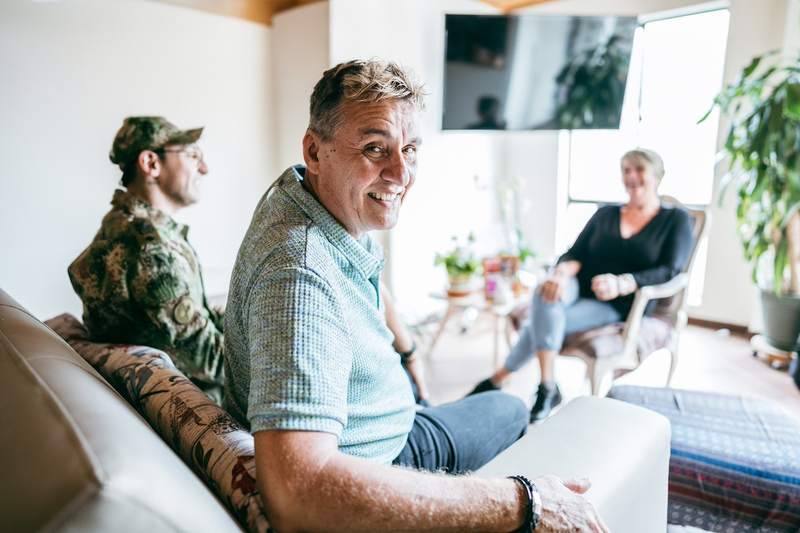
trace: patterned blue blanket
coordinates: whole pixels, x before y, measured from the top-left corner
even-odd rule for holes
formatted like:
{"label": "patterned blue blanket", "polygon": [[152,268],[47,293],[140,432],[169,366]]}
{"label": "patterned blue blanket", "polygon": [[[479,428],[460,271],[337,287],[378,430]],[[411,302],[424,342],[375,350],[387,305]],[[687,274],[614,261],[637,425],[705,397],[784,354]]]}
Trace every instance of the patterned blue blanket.
{"label": "patterned blue blanket", "polygon": [[692,526],[715,532],[800,532],[800,422],[786,414],[778,405],[765,400],[691,391],[633,386],[615,386],[608,396],[657,411],[671,420],[672,428],[668,519],[670,524]]}

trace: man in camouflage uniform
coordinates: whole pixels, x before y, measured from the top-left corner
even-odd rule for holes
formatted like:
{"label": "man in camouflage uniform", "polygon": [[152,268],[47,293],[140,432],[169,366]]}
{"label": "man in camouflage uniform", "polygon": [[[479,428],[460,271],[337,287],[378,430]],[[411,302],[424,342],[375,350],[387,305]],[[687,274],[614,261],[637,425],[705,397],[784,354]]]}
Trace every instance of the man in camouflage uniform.
{"label": "man in camouflage uniform", "polygon": [[148,345],[167,351],[177,366],[212,398],[220,403],[223,378],[223,314],[210,307],[206,299],[197,255],[187,240],[188,227],[178,223],[170,216],[198,200],[198,179],[209,171],[202,154],[195,144],[203,129],[181,130],[161,117],[127,117],[116,136],[109,157],[123,172],[121,183],[126,190],[116,189],[111,202],[112,208],[105,216],[93,241],[69,267],[68,273],[73,286],[83,303],[83,318],[92,339],[97,341]]}

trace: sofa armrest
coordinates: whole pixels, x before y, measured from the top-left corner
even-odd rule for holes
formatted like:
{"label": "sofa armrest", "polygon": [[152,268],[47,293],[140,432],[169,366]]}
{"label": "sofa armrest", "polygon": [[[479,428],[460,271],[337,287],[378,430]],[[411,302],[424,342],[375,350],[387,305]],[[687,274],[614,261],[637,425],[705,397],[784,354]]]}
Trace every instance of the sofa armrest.
{"label": "sofa armrest", "polygon": [[595,506],[611,531],[618,533],[665,532],[667,522],[667,498],[671,432],[668,419],[650,410],[607,398],[581,397],[572,401],[544,423],[530,427],[528,434],[478,471],[475,475],[488,476],[525,475],[533,479],[550,473],[563,478],[589,477],[593,486],[586,495]]}

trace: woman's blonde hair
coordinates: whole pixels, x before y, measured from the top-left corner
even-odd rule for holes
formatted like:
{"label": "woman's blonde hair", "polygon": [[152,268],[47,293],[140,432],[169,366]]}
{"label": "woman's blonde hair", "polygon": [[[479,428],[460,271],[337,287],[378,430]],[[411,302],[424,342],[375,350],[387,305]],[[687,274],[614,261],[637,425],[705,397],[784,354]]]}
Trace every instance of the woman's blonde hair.
{"label": "woman's blonde hair", "polygon": [[422,85],[415,80],[411,74],[394,62],[371,59],[369,60],[354,60],[339,64],[323,73],[322,77],[315,86],[310,99],[310,116],[309,129],[321,136],[323,140],[329,141],[341,120],[341,106],[347,102],[375,103],[387,100],[400,100],[409,101],[417,110],[424,109],[424,96]]}
{"label": "woman's blonde hair", "polygon": [[651,169],[659,182],[660,182],[664,175],[665,171],[663,160],[659,154],[652,150],[639,147],[625,153],[620,160],[620,166],[625,160],[637,163],[644,163],[650,166]]}

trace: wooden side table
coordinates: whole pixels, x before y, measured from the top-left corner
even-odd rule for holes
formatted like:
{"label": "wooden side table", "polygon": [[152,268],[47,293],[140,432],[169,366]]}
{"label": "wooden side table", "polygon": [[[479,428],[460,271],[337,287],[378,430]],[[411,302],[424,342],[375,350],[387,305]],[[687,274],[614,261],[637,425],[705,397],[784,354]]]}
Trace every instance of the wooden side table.
{"label": "wooden side table", "polygon": [[501,335],[505,338],[507,349],[511,349],[513,328],[509,318],[512,311],[522,302],[527,302],[530,298],[530,291],[525,291],[511,301],[504,303],[495,303],[486,299],[482,290],[465,296],[450,296],[445,293],[431,293],[431,297],[447,301],[447,308],[444,315],[439,323],[426,353],[427,361],[431,360],[436,346],[451,319],[469,309],[474,309],[481,313],[488,314],[492,317],[493,339],[493,360],[495,370],[501,365]]}

